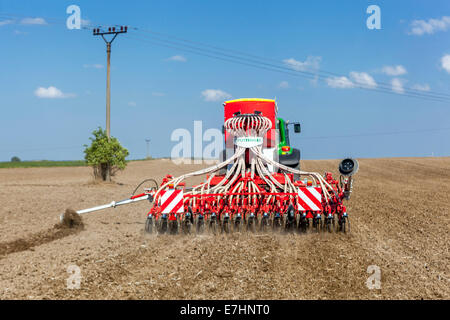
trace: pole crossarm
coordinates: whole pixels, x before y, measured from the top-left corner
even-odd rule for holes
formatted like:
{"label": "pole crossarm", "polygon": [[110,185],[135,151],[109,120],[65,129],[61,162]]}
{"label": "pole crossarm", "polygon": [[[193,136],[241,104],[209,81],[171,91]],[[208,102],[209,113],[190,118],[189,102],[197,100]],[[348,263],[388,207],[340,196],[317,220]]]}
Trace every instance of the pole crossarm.
{"label": "pole crossarm", "polygon": [[120,26],[120,28],[110,27],[109,26],[108,31],[105,31],[99,27],[93,29],[93,35],[99,35],[101,36],[107,41],[104,37],[104,35],[108,35],[110,34],[114,35],[114,39],[109,42],[112,42],[117,35],[121,33],[127,33],[128,26]]}

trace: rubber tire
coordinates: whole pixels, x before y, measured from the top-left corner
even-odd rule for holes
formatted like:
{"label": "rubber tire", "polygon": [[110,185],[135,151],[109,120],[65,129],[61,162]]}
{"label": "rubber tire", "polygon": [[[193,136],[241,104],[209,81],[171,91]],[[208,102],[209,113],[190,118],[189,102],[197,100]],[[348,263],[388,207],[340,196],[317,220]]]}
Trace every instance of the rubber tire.
{"label": "rubber tire", "polygon": [[326,230],[330,233],[332,233],[333,229],[333,222],[331,221],[327,221],[330,219],[327,219],[326,226]]}
{"label": "rubber tire", "polygon": [[255,233],[256,227],[255,229],[256,223],[256,219],[254,218],[249,218],[248,222],[247,223],[247,231],[254,233]]}
{"label": "rubber tire", "polygon": [[145,224],[145,229],[146,233],[152,234],[153,232],[153,219],[151,218],[147,218]]}
{"label": "rubber tire", "polygon": [[344,217],[343,221],[342,222],[342,232],[347,234],[350,233],[350,223],[348,217]]}
{"label": "rubber tire", "polygon": [[169,234],[174,235],[178,234],[178,222],[177,220],[173,220],[168,222],[168,226]]}
{"label": "rubber tire", "polygon": [[159,228],[158,232],[162,234],[165,234],[167,232],[168,228],[168,221],[166,220],[160,220],[159,224]]}
{"label": "rubber tire", "polygon": [[314,222],[313,224],[314,230],[316,233],[320,233],[322,230],[323,225],[322,220],[323,219],[318,220],[314,218]]}
{"label": "rubber tire", "polygon": [[241,224],[242,220],[238,220],[234,222],[234,232],[240,232],[241,228]]}
{"label": "rubber tire", "polygon": [[[298,174],[293,174],[293,180],[294,182],[300,180],[300,175]],[[300,170],[300,160],[298,164],[294,169],[301,171]]]}
{"label": "rubber tire", "polygon": [[211,233],[215,235],[217,231],[217,221],[216,219],[212,219],[209,224],[209,229]]}
{"label": "rubber tire", "polygon": [[197,234],[203,234],[204,230],[204,219],[200,220],[197,220],[196,227]]}
{"label": "rubber tire", "polygon": [[183,234],[187,235],[191,233],[191,229],[192,225],[190,221],[185,218],[186,219],[182,222],[182,226]]}
{"label": "rubber tire", "polygon": [[263,217],[261,220],[260,227],[260,231],[263,232],[267,232],[269,227],[269,221],[268,217]]}
{"label": "rubber tire", "polygon": [[281,218],[274,218],[273,225],[272,224],[273,228],[273,231],[280,231],[282,227],[282,223]]}
{"label": "rubber tire", "polygon": [[230,234],[230,224],[229,219],[225,219],[223,222],[222,227],[223,232],[228,234],[229,232]]}

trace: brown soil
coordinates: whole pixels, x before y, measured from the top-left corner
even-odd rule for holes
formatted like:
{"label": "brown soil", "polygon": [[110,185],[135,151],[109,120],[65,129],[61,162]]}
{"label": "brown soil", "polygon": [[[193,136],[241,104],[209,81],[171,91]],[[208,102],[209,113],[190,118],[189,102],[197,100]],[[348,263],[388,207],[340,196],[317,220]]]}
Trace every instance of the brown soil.
{"label": "brown soil", "polygon": [[82,221],[82,219],[80,215],[78,215],[76,211],[72,209],[66,209],[66,210],[63,216],[62,215],[62,220],[60,225],[66,228],[71,228],[82,229],[84,225]]}
{"label": "brown soil", "polygon": [[34,234],[8,242],[0,243],[0,257],[12,253],[28,250],[34,250],[33,248],[52,241],[57,240],[70,235],[75,234],[82,230],[84,226],[81,217],[73,209],[67,209],[63,216],[63,218],[61,222],[46,230],[38,232]]}
{"label": "brown soil", "polygon": [[[450,175],[450,158],[400,159],[361,159],[351,200],[347,204],[352,226],[351,234],[328,234],[284,235],[272,234],[188,235],[146,235],[143,230],[146,214],[150,206],[147,201],[83,215],[84,226],[68,218],[69,226],[58,224],[61,211],[68,207],[78,210],[127,198],[136,185],[145,178],[153,177],[160,181],[166,173],[176,175],[198,169],[200,165],[177,166],[166,160],[131,162],[127,169],[116,177],[117,184],[92,184],[90,168],[52,168],[0,169],[0,271],[0,299],[81,299],[123,299],[138,298],[161,299],[436,299],[450,299],[449,251]],[[337,171],[338,160],[303,161],[303,169],[322,173],[326,170]],[[80,266],[82,279],[80,289],[67,289],[66,282],[70,275],[66,269],[71,265]],[[381,269],[381,289],[369,290],[365,283],[370,275],[366,270],[372,264]]]}

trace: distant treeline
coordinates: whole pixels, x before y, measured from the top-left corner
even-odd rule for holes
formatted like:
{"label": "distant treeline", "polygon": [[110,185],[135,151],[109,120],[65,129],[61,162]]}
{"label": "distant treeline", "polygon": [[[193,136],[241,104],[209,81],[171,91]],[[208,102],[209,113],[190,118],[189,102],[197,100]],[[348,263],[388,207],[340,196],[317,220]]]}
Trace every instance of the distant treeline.
{"label": "distant treeline", "polygon": [[[0,162],[0,168],[22,168],[43,167],[70,167],[87,166],[86,161],[82,160],[68,160],[64,161],[42,160],[37,160],[33,161],[18,161],[4,162]],[[141,161],[161,159],[166,159],[164,158],[152,158],[150,159],[139,159],[127,160],[127,162],[136,161]]]}
{"label": "distant treeline", "polygon": [[83,160],[58,161],[44,160],[40,160],[38,161],[24,161],[0,162],[0,168],[18,168],[41,167],[65,167],[82,166],[86,166],[86,162]]}

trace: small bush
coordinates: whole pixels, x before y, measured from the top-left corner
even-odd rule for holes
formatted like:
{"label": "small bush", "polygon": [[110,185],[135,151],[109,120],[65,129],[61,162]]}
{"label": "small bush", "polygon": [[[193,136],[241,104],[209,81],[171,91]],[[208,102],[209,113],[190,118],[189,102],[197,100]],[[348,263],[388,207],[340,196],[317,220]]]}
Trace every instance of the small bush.
{"label": "small bush", "polygon": [[11,158],[11,162],[21,162],[21,159],[19,157],[15,156]]}
{"label": "small bush", "polygon": [[111,181],[111,177],[119,170],[123,170],[127,164],[125,159],[129,154],[128,150],[122,147],[117,138],[112,137],[108,140],[106,133],[106,131],[99,127],[98,130],[94,130],[93,133],[94,137],[90,137],[91,142],[91,146],[85,145],[85,159],[88,165],[93,167],[95,179],[100,179],[104,181]]}

